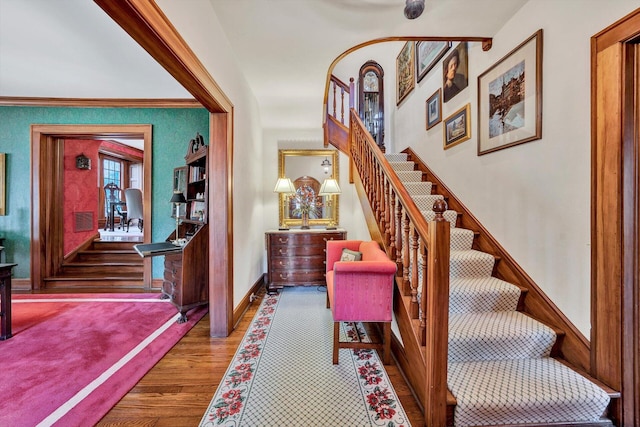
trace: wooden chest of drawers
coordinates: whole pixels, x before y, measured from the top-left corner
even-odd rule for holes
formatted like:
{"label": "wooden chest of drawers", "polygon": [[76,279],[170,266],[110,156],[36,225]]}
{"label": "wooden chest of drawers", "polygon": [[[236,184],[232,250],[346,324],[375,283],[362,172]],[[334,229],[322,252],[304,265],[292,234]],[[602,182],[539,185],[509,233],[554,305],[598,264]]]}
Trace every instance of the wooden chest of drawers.
{"label": "wooden chest of drawers", "polygon": [[327,240],[346,240],[346,230],[297,230],[272,231],[266,232],[266,242],[268,262],[267,287],[269,291],[285,286],[308,285],[326,285],[325,278],[326,244]]}

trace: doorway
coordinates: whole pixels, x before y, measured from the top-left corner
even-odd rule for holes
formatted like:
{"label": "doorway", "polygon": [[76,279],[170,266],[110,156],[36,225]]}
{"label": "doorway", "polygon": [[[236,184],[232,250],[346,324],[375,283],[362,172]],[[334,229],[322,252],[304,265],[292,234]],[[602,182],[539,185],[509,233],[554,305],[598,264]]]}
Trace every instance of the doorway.
{"label": "doorway", "polygon": [[[72,139],[139,139],[144,141],[143,168],[143,205],[151,207],[152,184],[151,180],[152,162],[152,125],[32,125],[31,131],[32,199],[32,210],[31,215],[32,229],[31,268],[32,290],[43,289],[44,278],[52,276],[64,258],[63,231],[64,208],[62,203],[63,173],[63,142],[65,138]],[[143,215],[143,243],[151,242],[151,209],[145,209]],[[150,290],[152,285],[151,259],[143,259],[143,290]]]}

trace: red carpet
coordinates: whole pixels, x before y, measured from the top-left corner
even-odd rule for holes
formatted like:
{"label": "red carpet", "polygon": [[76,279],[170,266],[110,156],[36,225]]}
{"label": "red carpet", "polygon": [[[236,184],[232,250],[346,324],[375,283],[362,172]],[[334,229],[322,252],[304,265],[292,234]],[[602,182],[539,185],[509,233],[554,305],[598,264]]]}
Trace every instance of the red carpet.
{"label": "red carpet", "polygon": [[159,294],[79,294],[75,295],[13,295],[13,337],[0,343],[0,362],[2,369],[2,379],[0,383],[0,426],[89,426],[98,422],[179,340],[207,311],[206,306],[188,312],[188,322],[181,324],[175,323],[178,316],[176,308],[166,300],[159,300]]}

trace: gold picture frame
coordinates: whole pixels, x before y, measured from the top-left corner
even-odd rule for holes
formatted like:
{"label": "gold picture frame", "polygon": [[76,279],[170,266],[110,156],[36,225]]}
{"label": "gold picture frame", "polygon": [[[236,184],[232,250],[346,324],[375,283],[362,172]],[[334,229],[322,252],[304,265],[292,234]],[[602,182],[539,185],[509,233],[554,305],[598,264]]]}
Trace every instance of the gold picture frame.
{"label": "gold picture frame", "polygon": [[397,98],[397,105],[399,105],[404,98],[415,88],[415,79],[414,75],[415,67],[415,43],[411,41],[406,42],[396,59]]}
{"label": "gold picture frame", "polygon": [[488,69],[478,77],[478,147],[477,152],[478,156],[542,138],[542,76],[543,30],[540,29]]}
{"label": "gold picture frame", "polygon": [[0,215],[4,216],[6,213],[5,197],[6,185],[5,177],[6,171],[6,153],[0,153]]}
{"label": "gold picture frame", "polygon": [[443,133],[443,148],[448,149],[465,141],[471,138],[471,131],[470,102],[444,120]]}

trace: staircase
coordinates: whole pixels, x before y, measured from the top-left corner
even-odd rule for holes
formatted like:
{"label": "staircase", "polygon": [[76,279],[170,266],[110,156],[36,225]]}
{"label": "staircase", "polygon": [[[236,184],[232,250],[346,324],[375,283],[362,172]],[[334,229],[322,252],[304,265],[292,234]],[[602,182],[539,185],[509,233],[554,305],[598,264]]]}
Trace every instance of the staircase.
{"label": "staircase", "polygon": [[[460,214],[453,210],[446,210],[443,215],[450,224],[449,318],[447,384],[455,399],[455,404],[450,405],[447,424],[457,426],[536,425],[613,425],[605,418],[610,399],[619,396],[611,390],[606,391],[584,375],[571,368],[559,355],[558,347],[564,335],[563,331],[555,329],[521,311],[527,294],[527,289],[495,277],[496,264],[501,260],[492,254],[477,249],[477,232],[457,226]],[[427,221],[432,221],[435,215],[432,209],[435,200],[444,198],[431,182],[423,181],[423,173],[413,161],[409,161],[405,153],[384,155]],[[423,289],[418,286],[418,301]],[[424,283],[421,276],[417,283]]]}
{"label": "staircase", "polygon": [[53,290],[80,292],[107,292],[122,291],[131,292],[142,291],[144,287],[143,280],[143,260],[132,247],[138,242],[131,241],[106,241],[94,239],[89,247],[76,253],[71,259],[65,260],[57,273],[53,276],[44,279],[46,289]]}

